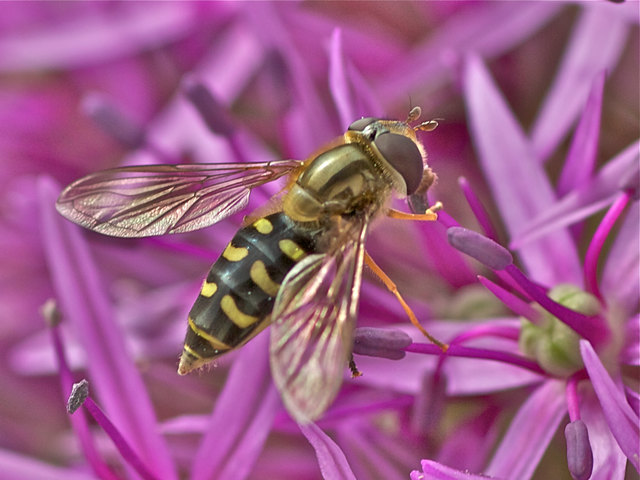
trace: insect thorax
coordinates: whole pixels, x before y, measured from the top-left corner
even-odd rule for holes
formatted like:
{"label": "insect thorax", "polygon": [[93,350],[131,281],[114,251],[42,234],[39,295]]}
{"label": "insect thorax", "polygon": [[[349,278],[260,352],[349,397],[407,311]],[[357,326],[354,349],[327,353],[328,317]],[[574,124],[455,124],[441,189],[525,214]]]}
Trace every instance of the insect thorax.
{"label": "insect thorax", "polygon": [[306,169],[301,173],[296,182],[284,198],[283,207],[284,212],[295,221],[304,222],[314,221],[324,216],[349,214],[372,203],[383,203],[388,196],[392,185],[389,179],[385,178],[370,156],[360,144],[348,143],[331,149],[317,156]]}

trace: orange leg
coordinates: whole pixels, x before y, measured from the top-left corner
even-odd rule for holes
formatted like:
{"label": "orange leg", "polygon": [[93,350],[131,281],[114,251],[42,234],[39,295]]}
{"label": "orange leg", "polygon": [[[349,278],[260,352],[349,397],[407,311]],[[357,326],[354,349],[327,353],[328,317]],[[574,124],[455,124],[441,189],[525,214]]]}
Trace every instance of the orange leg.
{"label": "orange leg", "polygon": [[426,211],[424,214],[416,214],[408,213],[397,210],[390,208],[386,211],[387,216],[391,218],[406,220],[425,221],[435,221],[438,217],[436,212],[442,208],[442,204],[440,202],[436,202],[436,204],[428,209]]}
{"label": "orange leg", "polygon": [[365,263],[384,284],[389,291],[395,296],[408,316],[412,324],[417,328],[433,343],[439,347],[445,352],[448,350],[448,345],[441,342],[428,333],[420,323],[415,315],[403,298],[399,292],[396,285],[373,260],[367,252],[365,252]]}

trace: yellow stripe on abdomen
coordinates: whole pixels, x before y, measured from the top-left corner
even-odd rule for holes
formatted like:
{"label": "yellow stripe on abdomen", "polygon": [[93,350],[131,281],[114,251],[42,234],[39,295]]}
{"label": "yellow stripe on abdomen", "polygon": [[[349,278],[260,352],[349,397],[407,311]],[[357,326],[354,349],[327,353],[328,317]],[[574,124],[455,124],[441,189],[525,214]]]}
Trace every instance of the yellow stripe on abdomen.
{"label": "yellow stripe on abdomen", "polygon": [[270,234],[273,230],[273,225],[268,219],[264,218],[260,218],[253,223],[254,228],[260,233],[264,235],[266,235]]}
{"label": "yellow stripe on abdomen", "polygon": [[213,282],[209,282],[205,280],[203,283],[200,293],[200,295],[201,295],[208,298],[212,297],[214,295],[218,288],[217,284]]}
{"label": "yellow stripe on abdomen", "polygon": [[298,245],[297,243],[290,239],[281,239],[278,243],[280,250],[288,257],[296,262],[302,258],[306,253],[303,248]]}
{"label": "yellow stripe on abdomen", "polygon": [[195,324],[194,320],[189,315],[188,320],[189,327],[193,330],[194,333],[208,342],[209,342],[214,349],[224,351],[232,348],[212,335],[206,332]]}
{"label": "yellow stripe on abdomen", "polygon": [[250,278],[259,288],[270,296],[275,297],[279,291],[280,285],[271,279],[268,273],[264,262],[260,260],[256,260],[251,266],[250,271]]}
{"label": "yellow stripe on abdomen", "polygon": [[259,320],[260,317],[248,315],[240,311],[237,306],[235,301],[231,295],[227,294],[221,299],[220,306],[222,310],[234,324],[241,328],[245,328],[253,324]]}
{"label": "yellow stripe on abdomen", "polygon": [[236,262],[241,260],[245,258],[249,253],[248,247],[236,247],[229,243],[223,252],[222,257],[229,261]]}

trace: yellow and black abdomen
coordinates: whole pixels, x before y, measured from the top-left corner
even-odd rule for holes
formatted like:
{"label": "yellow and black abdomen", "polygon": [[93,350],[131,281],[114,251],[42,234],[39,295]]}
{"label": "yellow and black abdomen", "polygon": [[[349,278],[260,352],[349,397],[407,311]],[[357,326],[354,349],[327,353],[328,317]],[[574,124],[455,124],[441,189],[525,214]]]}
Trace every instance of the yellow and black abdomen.
{"label": "yellow and black abdomen", "polygon": [[189,324],[179,369],[179,373],[184,374],[206,363],[216,357],[244,343],[265,327],[273,307],[278,290],[285,277],[297,262],[315,250],[315,230],[304,228],[283,213],[279,212],[257,220],[238,231],[211,269],[189,314]]}

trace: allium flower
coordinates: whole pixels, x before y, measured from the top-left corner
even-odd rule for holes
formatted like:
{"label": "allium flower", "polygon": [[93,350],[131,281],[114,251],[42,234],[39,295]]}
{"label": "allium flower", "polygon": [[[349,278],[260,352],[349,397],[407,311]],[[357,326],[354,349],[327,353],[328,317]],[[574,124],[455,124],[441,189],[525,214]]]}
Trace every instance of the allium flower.
{"label": "allium flower", "polygon": [[[454,478],[633,478],[638,467],[638,421],[640,398],[634,381],[640,362],[638,298],[638,49],[638,3],[614,4],[603,2],[363,2],[353,3],[59,2],[5,4],[0,22],[0,153],[2,280],[0,287],[0,477],[26,479],[217,478],[337,479]],[[395,298],[365,274],[354,353],[362,378],[346,378],[336,402],[317,423],[299,427],[285,412],[269,372],[267,331],[202,374],[180,377],[175,373],[189,309],[207,270],[242,222],[241,214],[195,233],[139,240],[114,239],[83,231],[56,214],[54,203],[62,185],[86,173],[123,164],[255,161],[307,157],[361,116],[404,118],[413,104],[441,123],[436,132],[420,134],[439,179],[428,196],[445,204],[437,224],[383,219],[369,238],[366,249],[396,284],[426,329],[449,345],[446,355],[411,326]],[[253,192],[248,210],[262,206],[283,185],[273,183]]]}
{"label": "allium flower", "polygon": [[[552,190],[537,158],[482,64],[476,59],[469,59],[463,75],[471,125],[485,173],[495,195],[512,201],[498,204],[500,212],[518,247],[517,253],[530,275],[525,274],[514,265],[511,253],[491,240],[459,227],[451,227],[448,232],[452,245],[480,261],[496,273],[503,286],[481,277],[482,282],[512,310],[523,318],[518,335],[520,350],[543,367],[546,381],[539,383],[517,413],[484,473],[501,478],[529,478],[567,413],[570,421],[565,428],[568,468],[574,478],[624,478],[627,459],[636,470],[639,465],[638,447],[640,440],[636,397],[625,369],[638,364],[638,315],[638,207],[636,202],[625,211],[627,205],[637,201],[638,143],[631,145],[598,171],[584,178],[579,171],[566,171],[585,167],[574,155],[587,160],[597,141],[604,75],[596,76],[585,110],[575,134],[561,178],[566,178],[569,185],[562,200],[554,203]],[[557,225],[577,225],[593,202],[611,203],[610,208],[593,235],[582,268],[577,263],[577,248],[570,232]],[[602,282],[598,278],[596,269],[604,241],[616,220],[622,224],[605,264]],[[616,166],[618,177],[607,185],[607,171]],[[541,235],[540,231],[552,218],[556,226]],[[575,200],[584,191],[594,192],[596,184],[601,192]],[[495,142],[498,133],[510,141]],[[528,203],[527,195],[535,196],[536,202]],[[545,220],[536,219],[536,207]],[[573,208],[567,209],[565,204],[573,199]],[[492,334],[487,327],[482,335]],[[477,211],[483,207],[474,201]]]}

